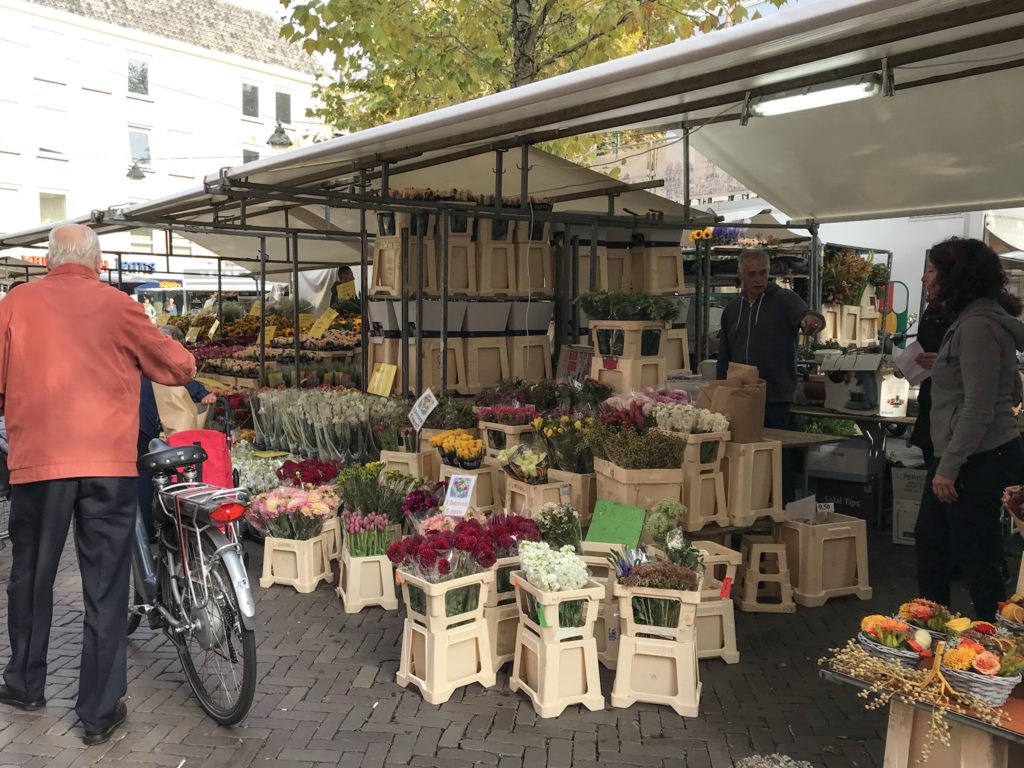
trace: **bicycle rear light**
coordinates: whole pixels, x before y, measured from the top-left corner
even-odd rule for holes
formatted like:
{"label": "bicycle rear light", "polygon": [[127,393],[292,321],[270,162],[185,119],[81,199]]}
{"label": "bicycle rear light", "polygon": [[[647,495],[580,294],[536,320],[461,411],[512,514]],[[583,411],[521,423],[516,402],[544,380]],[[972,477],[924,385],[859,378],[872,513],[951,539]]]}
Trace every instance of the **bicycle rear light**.
{"label": "bicycle rear light", "polygon": [[227,502],[220,505],[210,513],[209,517],[212,522],[219,523],[228,523],[233,522],[241,518],[244,514],[246,510],[245,505],[235,502]]}

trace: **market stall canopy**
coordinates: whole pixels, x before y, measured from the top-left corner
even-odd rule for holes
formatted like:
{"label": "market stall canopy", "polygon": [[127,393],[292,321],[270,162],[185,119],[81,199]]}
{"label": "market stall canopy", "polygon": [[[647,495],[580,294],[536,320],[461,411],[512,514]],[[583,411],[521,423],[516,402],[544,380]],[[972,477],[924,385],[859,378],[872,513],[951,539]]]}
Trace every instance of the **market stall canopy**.
{"label": "market stall canopy", "polygon": [[1013,210],[987,214],[985,224],[987,233],[997,238],[1015,251],[1024,251],[1024,210]]}
{"label": "market stall canopy", "polygon": [[11,256],[0,257],[0,279],[5,280],[25,279],[35,276],[46,274],[47,268],[19,258]]}
{"label": "market stall canopy", "polygon": [[[301,204],[311,216],[326,192],[351,189],[365,171],[376,185],[386,163],[392,187],[402,185],[402,175],[477,155],[492,170],[495,150],[506,149],[504,193],[519,194],[518,147],[574,135],[632,127],[690,127],[693,143],[721,167],[800,220],[811,217],[825,221],[1007,206],[1024,202],[1017,170],[1024,165],[1024,102],[1019,98],[1024,50],[1024,0],[825,0],[797,5],[770,16],[638,54],[208,175],[204,186],[109,215],[104,225],[163,226],[215,221],[225,229],[242,229],[240,203],[247,199],[246,230],[255,231],[262,211]],[[746,127],[738,124],[744,102],[853,77],[878,76],[893,75],[895,95],[769,118],[752,117]],[[600,196],[566,206],[570,210],[603,211],[607,201]],[[0,247],[38,241],[38,230],[0,239]],[[345,251],[309,254],[309,258],[345,260]],[[468,180],[454,178],[456,188],[472,187]],[[635,206],[641,216],[654,202]],[[325,230],[306,223],[310,235]],[[632,207],[620,199],[615,210]],[[353,231],[350,222],[337,229]]]}

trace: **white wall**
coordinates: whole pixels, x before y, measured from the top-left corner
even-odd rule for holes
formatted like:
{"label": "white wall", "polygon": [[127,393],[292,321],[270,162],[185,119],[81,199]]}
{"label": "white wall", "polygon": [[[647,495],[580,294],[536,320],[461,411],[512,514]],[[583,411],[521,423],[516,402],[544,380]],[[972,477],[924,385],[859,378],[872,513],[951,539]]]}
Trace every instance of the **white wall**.
{"label": "white wall", "polygon": [[[278,151],[265,144],[275,126],[275,93],[290,93],[292,122],[285,127],[294,144],[323,128],[304,116],[311,103],[311,76],[53,10],[17,0],[0,0],[0,69],[4,78],[0,97],[0,232],[18,231],[40,225],[40,193],[64,194],[68,218],[104,208],[149,200],[202,184],[203,177],[223,166],[240,166],[244,149],[256,150],[262,158]],[[125,178],[131,162],[129,130],[146,132],[152,158],[143,181]],[[144,60],[148,65],[149,95],[128,92],[128,59]],[[242,115],[242,82],[259,86],[259,117]],[[127,233],[103,236],[103,248],[129,251],[131,236]],[[153,252],[166,253],[162,232],[153,237]]]}

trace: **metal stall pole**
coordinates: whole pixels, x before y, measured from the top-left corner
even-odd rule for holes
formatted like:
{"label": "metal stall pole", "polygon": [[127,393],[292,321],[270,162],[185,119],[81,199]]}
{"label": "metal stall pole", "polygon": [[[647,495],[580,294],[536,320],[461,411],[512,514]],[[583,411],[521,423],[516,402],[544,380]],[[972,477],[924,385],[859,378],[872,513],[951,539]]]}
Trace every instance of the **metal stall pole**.
{"label": "metal stall pole", "polygon": [[819,228],[817,224],[812,222],[809,227],[812,236],[811,243],[811,256],[809,266],[809,278],[810,282],[809,295],[809,303],[812,310],[819,312],[821,311],[821,287],[820,282],[821,266],[819,258],[820,243],[819,236]]}
{"label": "metal stall pole", "polygon": [[701,311],[704,330],[703,340],[703,356],[700,361],[710,358],[710,298],[712,282],[711,277],[711,245],[710,240],[701,240],[703,251],[704,287],[702,297]]}
{"label": "metal stall pole", "polygon": [[562,248],[555,253],[554,276],[554,343],[552,351],[553,360],[552,371],[556,370],[560,359],[563,340],[566,338],[565,325],[568,319],[565,312],[564,301],[565,264],[567,254],[571,253],[573,237],[571,223],[567,222],[565,226]]}
{"label": "metal stall pole", "polygon": [[263,330],[266,318],[266,267],[267,255],[266,248],[267,240],[266,236],[260,236],[260,260],[259,303],[260,329],[258,334],[259,350],[259,379],[262,386],[266,385],[265,355],[266,345],[265,334]]}
{"label": "metal stall pole", "polygon": [[409,308],[408,304],[409,298],[408,282],[409,252],[409,228],[403,227],[400,233],[400,256],[401,290],[400,353],[399,360],[401,364],[401,397],[407,396],[409,391],[409,352],[408,347],[409,331],[408,327],[409,321]]}
{"label": "metal stall pole", "polygon": [[573,344],[579,344],[580,340],[580,309],[578,300],[580,287],[579,282],[580,260],[579,237],[575,236],[572,241],[570,271],[570,275],[572,310],[571,314],[572,318],[572,340]]}
{"label": "metal stall pole", "polygon": [[[589,291],[596,291],[598,286],[598,240],[599,232],[596,220],[592,223],[591,230],[590,255],[590,272],[588,276],[588,283]],[[608,202],[613,205],[611,197]]]}
{"label": "metal stall pole", "polygon": [[441,221],[442,230],[441,239],[442,259],[441,257],[442,273],[440,277],[441,287],[442,316],[440,350],[441,355],[440,362],[440,395],[442,399],[447,396],[448,386],[448,318],[449,306],[449,233],[451,212],[446,208],[442,210]]}
{"label": "metal stall pole", "polygon": [[690,136],[690,128],[684,125],[682,129],[683,153],[683,180],[684,202],[684,222],[689,223],[691,217],[690,204],[690,165],[689,158]]}
{"label": "metal stall pole", "polygon": [[[294,232],[291,236],[291,248],[293,279],[293,331],[294,335],[295,373],[294,386],[299,387],[301,380],[300,341],[300,317],[299,294],[299,265],[298,234]],[[287,221],[287,211],[285,215]]]}
{"label": "metal stall pole", "polygon": [[122,268],[122,256],[119,252],[116,256],[117,261],[118,283],[118,289],[123,291]]}
{"label": "metal stall pole", "polygon": [[[421,230],[417,237],[417,292],[415,350],[416,368],[414,397],[423,391],[423,324],[425,281],[424,277],[425,265],[425,248],[424,235]],[[427,222],[431,216],[427,213]]]}
{"label": "metal stall pole", "polygon": [[[365,207],[360,207],[360,295],[361,329],[361,391],[365,392],[367,388],[369,379],[369,347],[368,286],[368,239],[366,211]],[[362,194],[366,194],[367,181],[365,171],[360,172],[360,190]]]}
{"label": "metal stall pole", "polygon": [[223,301],[222,278],[222,260],[219,256],[217,260],[218,298],[218,305],[217,320],[221,325],[217,325],[221,336],[223,336],[223,328],[220,326],[223,324]]}

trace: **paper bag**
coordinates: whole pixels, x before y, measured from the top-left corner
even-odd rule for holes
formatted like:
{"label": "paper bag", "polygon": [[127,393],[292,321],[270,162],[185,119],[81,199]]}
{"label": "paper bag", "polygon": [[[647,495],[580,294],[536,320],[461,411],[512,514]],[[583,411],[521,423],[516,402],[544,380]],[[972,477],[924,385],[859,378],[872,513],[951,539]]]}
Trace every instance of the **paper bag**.
{"label": "paper bag", "polygon": [[761,442],[763,438],[763,431],[766,391],[765,382],[757,377],[757,367],[736,364],[730,364],[726,380],[714,381],[699,390],[696,406],[726,415],[729,419],[732,442],[743,443]]}
{"label": "paper bag", "polygon": [[152,385],[160,420],[165,436],[181,431],[203,429],[205,425],[207,414],[207,409],[198,407],[192,400],[186,388],[181,386],[171,387],[154,383]]}

